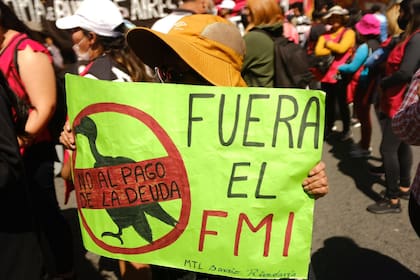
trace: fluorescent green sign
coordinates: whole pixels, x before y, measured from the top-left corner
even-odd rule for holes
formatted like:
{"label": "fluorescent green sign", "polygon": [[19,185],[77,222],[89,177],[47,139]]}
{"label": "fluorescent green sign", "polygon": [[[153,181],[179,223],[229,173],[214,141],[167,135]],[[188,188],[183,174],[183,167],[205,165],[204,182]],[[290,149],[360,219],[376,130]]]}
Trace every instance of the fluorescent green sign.
{"label": "fluorescent green sign", "polygon": [[66,79],[69,116],[76,135],[77,150],[74,157],[74,178],[82,233],[85,246],[88,250],[108,257],[239,278],[306,278],[310,256],[314,200],[303,191],[301,184],[309,171],[321,158],[324,118],[324,94],[320,91],[288,89],[242,88],[139,83],[120,83],[95,80],[68,75]]}

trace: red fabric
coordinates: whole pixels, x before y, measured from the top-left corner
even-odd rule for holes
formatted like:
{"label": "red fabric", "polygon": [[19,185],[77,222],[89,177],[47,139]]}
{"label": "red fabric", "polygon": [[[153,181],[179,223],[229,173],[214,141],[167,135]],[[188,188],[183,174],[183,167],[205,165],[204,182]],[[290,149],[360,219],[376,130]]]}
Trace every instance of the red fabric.
{"label": "red fabric", "polygon": [[[21,98],[28,98],[24,88],[24,86],[19,76],[16,68],[14,64],[14,55],[17,43],[19,45],[17,50],[24,50],[28,45],[36,52],[42,52],[48,55],[52,63],[52,58],[49,53],[47,49],[40,43],[30,39],[24,34],[19,33],[13,37],[8,45],[0,57],[0,68],[3,73],[7,79],[12,90]],[[23,38],[28,38],[24,40],[19,43],[20,40]],[[36,69],[33,70],[36,71]]]}
{"label": "red fabric", "polygon": [[[73,182],[69,180],[64,180],[65,187],[64,202],[65,206],[67,204],[71,193],[75,188]],[[69,150],[64,150],[63,162],[63,166],[65,164],[71,164],[71,155]]]}
{"label": "red fabric", "polygon": [[372,96],[376,88],[376,78],[371,78],[368,82],[368,87],[358,87],[354,94],[354,108],[357,117],[360,122],[361,126],[361,135],[360,146],[364,149],[369,149],[371,141],[372,131],[372,123],[370,111],[371,105]]}
{"label": "red fabric", "polygon": [[[391,118],[397,113],[403,101],[405,92],[406,92],[408,85],[405,83],[401,84],[398,84],[385,89],[383,92],[383,95],[381,99],[381,111]],[[415,34],[420,31],[419,29],[403,41],[396,45],[390,53],[387,60],[386,67],[385,71],[387,76],[389,76],[398,71],[404,56],[405,48],[407,44],[414,35]]]}
{"label": "red fabric", "polygon": [[357,87],[357,86],[359,82],[360,75],[364,68],[363,66],[361,67],[359,67],[359,68],[356,72],[352,74],[352,77],[348,85],[347,86],[347,103],[349,104],[353,102],[354,102],[354,98]]}
{"label": "red fabric", "polygon": [[[320,79],[321,82],[328,83],[336,83],[337,81],[336,76],[338,72],[338,67],[341,65],[346,63],[351,57],[353,53],[352,49],[351,49],[342,54],[335,54],[335,58],[329,69],[325,75]],[[325,34],[320,36],[324,36],[326,41],[332,41],[338,43],[344,35],[347,30],[345,27],[340,35],[335,38],[332,40],[330,40],[330,34]]]}
{"label": "red fabric", "polygon": [[[52,64],[52,58],[49,52],[45,46],[38,42],[28,38],[26,34],[18,33],[11,40],[4,51],[0,54],[0,69],[4,74],[8,82],[10,87],[20,98],[26,100],[29,104],[29,98],[26,92],[25,87],[23,83],[20,78],[18,71],[14,62],[15,51],[17,46],[19,51],[25,49],[28,45],[35,52],[41,52],[47,54]],[[37,135],[36,142],[49,141],[51,140],[50,134],[46,128],[45,130]],[[21,41],[24,37],[26,40]],[[33,71],[37,71],[34,68]]]}

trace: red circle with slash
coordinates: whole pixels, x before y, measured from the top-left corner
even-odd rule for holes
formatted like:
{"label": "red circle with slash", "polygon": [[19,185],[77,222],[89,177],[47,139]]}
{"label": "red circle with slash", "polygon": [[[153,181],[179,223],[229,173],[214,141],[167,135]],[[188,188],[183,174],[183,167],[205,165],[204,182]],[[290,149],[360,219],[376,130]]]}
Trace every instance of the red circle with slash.
{"label": "red circle with slash", "polygon": [[[86,116],[98,113],[114,112],[124,114],[135,118],[146,125],[155,135],[163,146],[171,160],[177,167],[177,182],[179,182],[180,188],[182,205],[179,220],[172,230],[163,236],[149,244],[134,248],[128,248],[113,246],[106,243],[97,237],[89,226],[83,213],[82,208],[78,207],[79,215],[83,226],[90,237],[98,246],[112,253],[131,254],[139,254],[161,249],[171,244],[177,240],[184,231],[188,223],[191,207],[191,202],[189,184],[188,178],[185,166],[180,153],[177,148],[164,129],[159,125],[157,121],[143,111],[131,106],[127,105],[112,103],[97,103],[84,108],[76,117],[73,123],[73,127],[78,126],[82,118]],[[75,150],[73,160],[73,167],[75,165],[77,154],[77,150]]]}

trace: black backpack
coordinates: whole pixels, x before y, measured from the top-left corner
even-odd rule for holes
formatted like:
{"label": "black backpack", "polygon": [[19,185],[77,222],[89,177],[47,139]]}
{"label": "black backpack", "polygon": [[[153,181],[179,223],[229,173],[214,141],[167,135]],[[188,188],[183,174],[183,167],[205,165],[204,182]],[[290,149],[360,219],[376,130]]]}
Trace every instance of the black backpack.
{"label": "black backpack", "polygon": [[274,80],[274,87],[281,88],[306,88],[314,77],[309,70],[309,64],[307,52],[303,47],[290,41],[282,36],[274,36],[267,31],[260,29],[252,29],[264,33],[272,39],[274,43]]}
{"label": "black backpack", "polygon": [[25,128],[17,129],[14,120],[12,109],[17,110],[17,99],[15,93],[10,88],[2,72],[0,70],[0,125],[1,129],[0,140],[0,189],[1,197],[8,194],[12,195],[22,187],[19,183],[22,183],[24,176],[24,171],[22,159],[19,150],[16,130],[22,130]]}
{"label": "black backpack", "polygon": [[[67,113],[66,97],[64,76],[55,69],[56,94],[56,107],[55,111],[48,124],[48,129],[50,133],[52,140],[53,144],[59,144],[59,138],[64,125],[66,121]],[[28,38],[24,38],[20,39],[16,45],[14,52],[13,62],[15,66],[17,72],[19,75],[19,71],[17,59],[17,53],[19,44]]]}

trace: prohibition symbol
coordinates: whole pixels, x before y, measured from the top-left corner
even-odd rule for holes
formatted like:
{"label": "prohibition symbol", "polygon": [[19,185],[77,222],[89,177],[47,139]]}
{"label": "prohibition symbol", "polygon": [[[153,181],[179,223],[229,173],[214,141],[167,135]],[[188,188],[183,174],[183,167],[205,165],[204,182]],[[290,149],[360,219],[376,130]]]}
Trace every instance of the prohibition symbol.
{"label": "prohibition symbol", "polygon": [[[93,168],[76,168],[77,158],[77,149],[73,156],[74,175],[74,181],[76,192],[78,211],[82,226],[96,245],[112,253],[131,254],[137,254],[149,252],[163,248],[175,242],[183,232],[188,224],[191,207],[190,189],[186,169],[180,153],[175,145],[166,132],[155,119],[143,111],[127,105],[112,103],[98,103],[89,106],[82,110],[76,117],[73,124],[75,134],[86,136],[89,142],[89,147],[95,162]],[[124,156],[107,156],[104,151],[98,151],[95,140],[100,137],[100,130],[90,116],[95,114],[108,112],[119,113],[134,118],[147,126],[157,138],[165,149],[167,156],[158,158],[148,159],[138,162]],[[94,209],[106,211],[110,218],[118,228],[118,232],[104,231],[99,235],[93,231],[87,220],[83,209]],[[124,243],[124,229],[133,227],[139,238],[147,241],[146,245],[128,248]],[[149,219],[156,219],[172,228],[169,232],[156,239],[153,235],[153,229],[149,223]],[[168,200],[182,200],[178,220],[160,206]],[[119,240],[120,246],[110,245],[105,240]],[[104,180],[112,182],[110,187],[105,188],[100,184]],[[113,203],[118,197],[118,203]],[[105,203],[104,197],[108,198]]]}

